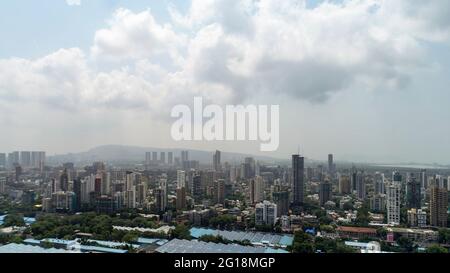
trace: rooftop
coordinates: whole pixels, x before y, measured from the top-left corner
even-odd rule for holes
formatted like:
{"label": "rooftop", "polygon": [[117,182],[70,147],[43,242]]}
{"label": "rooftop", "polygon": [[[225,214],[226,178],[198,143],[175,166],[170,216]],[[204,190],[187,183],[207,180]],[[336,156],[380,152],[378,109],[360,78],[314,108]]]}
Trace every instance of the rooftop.
{"label": "rooftop", "polygon": [[19,244],[11,243],[11,244],[0,246],[0,253],[81,253],[77,251],[72,251],[52,248],[48,249],[38,246],[27,245],[23,244]]}
{"label": "rooftop", "polygon": [[364,233],[376,233],[377,230],[373,228],[359,227],[352,227],[344,226],[340,226],[336,229],[339,231],[347,232]]}
{"label": "rooftop", "polygon": [[209,243],[197,241],[192,241],[175,239],[156,249],[157,252],[162,253],[262,253],[288,253],[287,251],[279,249],[275,249],[263,247],[258,247],[244,246],[233,244],[223,244]]}
{"label": "rooftop", "polygon": [[212,229],[198,228],[193,228],[189,231],[191,232],[191,236],[197,239],[205,235],[220,236],[227,240],[234,241],[244,241],[248,240],[253,244],[261,244],[270,245],[287,246],[292,245],[293,241],[293,236],[285,234],[276,234],[256,232],[230,231],[224,231]]}

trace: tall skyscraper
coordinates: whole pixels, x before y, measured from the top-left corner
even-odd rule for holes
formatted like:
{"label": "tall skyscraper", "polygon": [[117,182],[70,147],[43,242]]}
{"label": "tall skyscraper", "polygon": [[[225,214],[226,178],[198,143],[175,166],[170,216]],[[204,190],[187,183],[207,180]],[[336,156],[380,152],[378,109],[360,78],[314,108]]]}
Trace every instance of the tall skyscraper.
{"label": "tall skyscraper", "polygon": [[152,161],[156,163],[158,160],[157,152],[152,152]]}
{"label": "tall skyscraper", "polygon": [[75,195],[75,203],[74,205],[75,211],[80,211],[82,202],[82,193],[81,180],[79,179],[75,179],[73,182],[73,191]]}
{"label": "tall skyscraper", "polygon": [[367,193],[366,190],[366,183],[363,175],[362,174],[358,174],[356,184],[357,188],[356,186],[357,195],[358,199],[363,200],[367,199],[366,198]]}
{"label": "tall skyscraper", "polygon": [[375,195],[380,194],[385,194],[385,178],[383,173],[376,172],[374,178],[374,187]]}
{"label": "tall skyscraper", "polygon": [[292,158],[292,173],[293,181],[292,185],[293,199],[294,206],[298,206],[303,204],[304,202],[304,192],[305,188],[304,179],[304,158],[299,155],[293,155]]}
{"label": "tall skyscraper", "polygon": [[176,207],[177,210],[182,210],[186,209],[186,191],[185,187],[180,187],[182,188],[177,188],[176,193],[177,196]]}
{"label": "tall skyscraper", "polygon": [[320,183],[319,196],[320,206],[324,206],[326,202],[330,201],[332,198],[332,186],[330,182],[329,181],[325,181]]}
{"label": "tall skyscraper", "polygon": [[14,167],[14,165],[19,164],[20,164],[20,155],[19,157],[20,153],[17,151],[13,152],[8,154],[8,163],[9,167]]}
{"label": "tall skyscraper", "polygon": [[387,220],[388,224],[395,225],[399,225],[400,223],[401,218],[400,214],[401,194],[401,183],[398,181],[394,181],[390,183],[389,183],[386,189],[387,207]]}
{"label": "tall skyscraper", "polygon": [[166,164],[166,153],[165,152],[161,152],[160,157],[160,161],[162,164]]}
{"label": "tall skyscraper", "polygon": [[45,152],[38,151],[35,151],[31,152],[31,163],[30,167],[37,169],[43,170],[43,169],[45,165]]}
{"label": "tall skyscraper", "polygon": [[174,161],[173,152],[168,152],[168,163],[169,165],[173,165],[174,163]]}
{"label": "tall skyscraper", "polygon": [[203,193],[202,188],[202,176],[198,175],[194,175],[192,179],[192,195],[194,198],[198,198],[198,197],[202,196]]}
{"label": "tall skyscraper", "polygon": [[216,204],[224,204],[225,202],[225,180],[223,179],[218,179],[214,181],[214,197]]}
{"label": "tall skyscraper", "polygon": [[107,196],[111,195],[111,175],[109,172],[103,171],[99,174],[101,174],[102,186],[101,194],[103,195],[107,195]]}
{"label": "tall skyscraper", "polygon": [[162,201],[161,205],[163,210],[161,211],[165,211],[167,209],[168,205],[168,182],[167,175],[165,174],[163,174],[160,179],[160,188],[162,191]]}
{"label": "tall skyscraper", "polygon": [[423,194],[425,192],[424,190],[428,188],[427,177],[427,171],[424,169],[422,169],[420,173],[420,181]]}
{"label": "tall skyscraper", "polygon": [[255,224],[258,226],[267,225],[272,226],[276,223],[277,215],[277,205],[268,201],[264,201],[264,202],[256,204],[255,209]]}
{"label": "tall skyscraper", "polygon": [[186,188],[186,172],[182,170],[178,170],[177,173],[177,188]]}
{"label": "tall skyscraper", "polygon": [[59,186],[60,184],[61,191],[65,192],[69,191],[69,176],[67,170],[65,168],[60,177],[60,181]]}
{"label": "tall skyscraper", "polygon": [[328,169],[329,173],[334,173],[335,170],[334,169],[333,154],[329,154],[328,157]]}
{"label": "tall skyscraper", "polygon": [[447,227],[448,213],[448,192],[447,188],[441,186],[435,183],[435,184],[431,186],[430,195],[430,225],[436,227]]}
{"label": "tall skyscraper", "polygon": [[288,215],[289,209],[289,192],[285,191],[281,192],[274,192],[272,195],[273,202],[277,205],[277,215],[280,216],[284,215]]}
{"label": "tall skyscraper", "polygon": [[407,208],[412,209],[412,208],[419,209],[421,208],[421,182],[415,177],[414,173],[408,173],[407,176],[406,192],[407,204]]}
{"label": "tall skyscraper", "polygon": [[189,152],[187,151],[182,151],[181,154],[181,161],[184,162],[189,161]]}
{"label": "tall skyscraper", "polygon": [[343,195],[347,194],[351,194],[352,190],[351,186],[351,182],[349,176],[345,175],[341,175],[339,178],[339,193]]}
{"label": "tall skyscraper", "polygon": [[5,194],[6,192],[6,177],[4,176],[0,176],[0,194]]}
{"label": "tall skyscraper", "polygon": [[6,168],[7,164],[6,155],[5,153],[0,153],[0,168]]}
{"label": "tall skyscraper", "polygon": [[250,180],[250,203],[253,204],[261,202],[264,200],[264,182],[262,177],[258,176],[253,179]]}
{"label": "tall skyscraper", "polygon": [[245,178],[251,178],[255,176],[256,164],[255,159],[251,157],[247,157],[244,162],[245,166]]}
{"label": "tall skyscraper", "polygon": [[216,151],[213,156],[213,167],[216,172],[221,172],[222,168],[221,167],[221,153],[220,151]]}
{"label": "tall skyscraper", "polygon": [[137,207],[136,204],[136,190],[134,185],[132,188],[132,189],[126,191],[126,198],[125,196],[126,202],[126,207],[129,209],[135,209]]}
{"label": "tall skyscraper", "polygon": [[152,161],[151,154],[151,152],[146,152],[145,157],[145,163],[146,165],[150,165]]}
{"label": "tall skyscraper", "polygon": [[31,167],[31,152],[27,151],[22,151],[20,154],[20,163],[22,167],[26,168]]}
{"label": "tall skyscraper", "polygon": [[357,185],[358,175],[358,171],[353,166],[351,176],[351,186],[352,192],[355,191],[357,191]]}

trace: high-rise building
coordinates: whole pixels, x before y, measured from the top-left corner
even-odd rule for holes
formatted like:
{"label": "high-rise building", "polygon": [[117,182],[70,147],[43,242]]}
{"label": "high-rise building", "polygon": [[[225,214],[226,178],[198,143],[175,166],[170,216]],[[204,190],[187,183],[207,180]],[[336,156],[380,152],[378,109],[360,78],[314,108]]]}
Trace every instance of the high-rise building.
{"label": "high-rise building", "polygon": [[162,164],[166,164],[166,153],[165,152],[161,152],[160,157],[160,161]]}
{"label": "high-rise building", "polygon": [[387,223],[391,225],[399,225],[400,223],[401,218],[400,214],[401,196],[401,183],[398,181],[394,181],[390,183],[389,183],[386,189],[387,207]]}
{"label": "high-rise building", "polygon": [[94,183],[94,189],[95,197],[101,196],[102,194],[102,180],[101,176],[97,175],[95,178]]}
{"label": "high-rise building", "polygon": [[351,184],[352,192],[357,191],[358,172],[357,172],[356,168],[352,168],[351,180]]}
{"label": "high-rise building", "polygon": [[109,172],[103,171],[101,173],[101,178],[102,182],[101,187],[102,185],[101,194],[101,195],[110,196],[111,194],[111,175]]}
{"label": "high-rise building", "polygon": [[145,163],[146,165],[150,165],[152,161],[151,154],[151,152],[146,152],[145,157]]}
{"label": "high-rise building", "polygon": [[167,211],[166,210],[168,206],[168,184],[167,175],[165,174],[163,174],[160,179],[159,182],[159,187],[161,190],[160,194],[161,194],[160,206],[161,212]]}
{"label": "high-rise building", "polygon": [[254,159],[255,158],[250,157],[246,157],[244,163],[244,177],[247,178],[251,178],[255,176],[256,163]]}
{"label": "high-rise building", "polygon": [[6,192],[6,177],[4,176],[0,176],[0,194],[5,194]]}
{"label": "high-rise building", "polygon": [[0,168],[6,168],[7,166],[6,154],[4,153],[0,153]]}
{"label": "high-rise building", "polygon": [[181,154],[181,161],[184,162],[189,161],[189,152],[187,151],[182,151]]}
{"label": "high-rise building", "polygon": [[277,215],[281,216],[284,215],[288,215],[289,211],[289,193],[288,191],[284,191],[282,192],[273,192],[272,195],[273,202],[276,204],[277,208]]}
{"label": "high-rise building", "polygon": [[135,187],[134,185],[131,189],[126,191],[126,197],[125,195],[126,203],[126,207],[129,209],[135,209],[137,207],[136,204],[136,192]]}
{"label": "high-rise building", "polygon": [[383,173],[376,172],[374,178],[374,190],[375,194],[385,194],[385,178]]}
{"label": "high-rise building", "polygon": [[147,185],[145,183],[142,183],[138,184],[136,188],[137,188],[137,203],[142,206],[145,202],[147,197]]}
{"label": "high-rise building", "polygon": [[65,192],[61,191],[52,194],[52,210],[54,210],[57,212],[70,212],[74,211],[75,195],[73,192]]}
{"label": "high-rise building", "polygon": [[74,205],[75,211],[80,211],[82,202],[82,184],[80,179],[75,179],[73,182],[73,191],[75,195],[75,200]]}
{"label": "high-rise building", "polygon": [[178,170],[177,173],[177,188],[186,188],[186,172],[182,170]]}
{"label": "high-rise building", "polygon": [[156,163],[158,161],[157,152],[152,152],[152,161]]}
{"label": "high-rise building", "polygon": [[174,163],[174,161],[173,152],[168,152],[168,163],[169,165],[173,165]]}
{"label": "high-rise building", "polygon": [[345,175],[341,175],[339,178],[339,193],[343,195],[347,194],[351,194],[352,193],[351,182],[349,176]]}
{"label": "high-rise building", "polygon": [[431,186],[430,195],[430,225],[436,227],[447,227],[448,215],[448,189],[438,184],[436,184]]}
{"label": "high-rise building", "polygon": [[165,212],[166,207],[165,198],[165,192],[163,189],[159,188],[157,190],[156,188],[154,192],[155,196],[155,203],[156,211],[159,213]]}
{"label": "high-rise building", "polygon": [[60,183],[59,183],[61,191],[65,192],[69,191],[69,176],[67,170],[68,169],[64,169],[64,170],[60,176]]}
{"label": "high-rise building", "polygon": [[38,151],[35,151],[31,152],[31,163],[30,167],[37,169],[43,170],[43,169],[45,165],[45,161],[46,157],[45,152]]}
{"label": "high-rise building", "polygon": [[429,188],[428,187],[427,178],[427,171],[424,169],[422,169],[420,173],[420,180],[422,191],[422,193],[425,193],[425,189]]}
{"label": "high-rise building", "polygon": [[329,154],[328,157],[328,169],[329,173],[333,173],[335,172],[334,167],[333,158],[333,154]]}
{"label": "high-rise building", "polygon": [[116,207],[114,200],[114,198],[109,196],[98,196],[96,200],[96,206],[95,206],[97,214],[106,214],[111,215],[115,213]]}
{"label": "high-rise building", "polygon": [[397,182],[401,182],[402,180],[402,175],[398,172],[393,172],[392,179],[392,181]]}
{"label": "high-rise building", "polygon": [[202,177],[199,175],[194,175],[192,181],[192,195],[194,198],[198,198],[198,197],[202,196],[203,193],[202,188]]}
{"label": "high-rise building", "polygon": [[320,206],[324,206],[326,202],[330,201],[332,198],[332,186],[330,182],[326,181],[320,183],[319,196]]}
{"label": "high-rise building", "polygon": [[213,156],[213,167],[216,172],[220,172],[222,171],[221,162],[221,153],[220,151],[216,151]]}
{"label": "high-rise building", "polygon": [[370,209],[373,211],[380,212],[384,212],[386,208],[386,195],[384,194],[376,194],[370,198]]}
{"label": "high-rise building", "polygon": [[427,213],[421,209],[417,209],[413,208],[409,210],[408,209],[407,214],[408,224],[413,227],[418,227],[422,228],[427,226]]}
{"label": "high-rise building", "polygon": [[20,152],[20,163],[22,167],[26,168],[31,167],[31,152],[27,151],[24,151]]}
{"label": "high-rise building", "polygon": [[408,173],[407,176],[406,192],[407,204],[407,208],[412,209],[412,208],[419,209],[421,208],[421,182],[415,177],[414,173]]}
{"label": "high-rise building", "polygon": [[358,199],[363,200],[367,199],[366,198],[366,193],[367,195],[366,189],[366,185],[364,177],[362,174],[358,174],[356,183],[356,187],[357,195]]}
{"label": "high-rise building", "polygon": [[225,180],[223,179],[218,179],[214,181],[214,199],[217,205],[218,204],[224,204],[225,200]]}
{"label": "high-rise building", "polygon": [[250,202],[251,204],[255,204],[263,201],[264,199],[264,182],[262,177],[260,176],[250,180]]}
{"label": "high-rise building", "polygon": [[255,209],[255,224],[258,226],[267,225],[272,226],[276,223],[277,217],[277,205],[268,201],[264,201],[264,202],[256,204]]}
{"label": "high-rise building", "polygon": [[302,205],[304,202],[304,192],[305,188],[304,179],[304,158],[299,155],[293,155],[292,158],[292,172],[293,181],[292,186],[293,198],[293,202],[294,206]]}
{"label": "high-rise building", "polygon": [[20,164],[20,155],[19,157],[20,153],[17,151],[13,152],[8,154],[8,163],[9,167],[14,167],[14,165],[19,164]]}
{"label": "high-rise building", "polygon": [[180,187],[182,188],[177,188],[176,193],[177,198],[176,201],[176,209],[178,210],[182,210],[186,209],[186,188],[184,187]]}

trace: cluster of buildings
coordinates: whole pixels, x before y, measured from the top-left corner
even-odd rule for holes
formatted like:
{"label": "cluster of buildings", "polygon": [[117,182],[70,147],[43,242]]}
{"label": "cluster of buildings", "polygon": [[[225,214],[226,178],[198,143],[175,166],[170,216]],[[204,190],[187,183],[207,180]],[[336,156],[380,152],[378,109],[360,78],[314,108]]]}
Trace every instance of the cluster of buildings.
{"label": "cluster of buildings", "polygon": [[[5,165],[7,170],[0,174],[0,193],[30,205],[40,198],[43,213],[71,213],[93,211],[103,214],[112,214],[125,210],[138,210],[153,214],[167,223],[188,223],[192,226],[201,227],[210,226],[210,219],[225,215],[234,216],[231,228],[280,229],[284,232],[292,232],[301,228],[306,224],[318,226],[322,223],[320,217],[305,213],[305,207],[312,205],[321,210],[338,226],[334,236],[351,239],[378,236],[374,227],[346,227],[340,225],[350,223],[354,226],[357,218],[356,209],[368,205],[371,217],[371,226],[392,228],[389,234],[401,234],[414,238],[434,238],[435,233],[425,232],[431,228],[447,227],[448,207],[449,173],[445,170],[430,171],[410,169],[401,171],[375,166],[367,166],[358,169],[354,166],[336,166],[333,155],[328,155],[328,161],[325,165],[306,162],[302,155],[293,155],[289,165],[266,164],[248,156],[241,161],[223,162],[223,154],[219,151],[213,152],[210,164],[200,165],[199,161],[189,159],[189,151],[182,151],[178,157],[172,152],[146,152],[144,164],[126,167],[99,162],[83,167],[68,163],[55,167],[45,167],[45,152],[15,152],[8,155],[0,154],[0,166]],[[402,208],[407,208],[406,217],[402,216]],[[407,228],[407,231],[394,228]]]}

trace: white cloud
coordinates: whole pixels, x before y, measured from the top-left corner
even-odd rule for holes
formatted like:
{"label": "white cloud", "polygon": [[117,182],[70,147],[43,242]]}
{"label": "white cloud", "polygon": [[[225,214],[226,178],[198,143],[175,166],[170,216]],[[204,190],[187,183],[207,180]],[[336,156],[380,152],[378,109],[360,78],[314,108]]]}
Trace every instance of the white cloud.
{"label": "white cloud", "polygon": [[[322,102],[338,91],[357,87],[372,91],[380,88],[395,89],[407,86],[414,70],[426,64],[426,48],[421,41],[438,42],[447,42],[450,22],[443,11],[448,5],[448,1],[437,1],[423,9],[403,0],[394,1],[350,0],[339,3],[325,2],[312,9],[306,8],[305,1],[245,0],[193,0],[189,10],[185,15],[171,7],[172,23],[160,24],[149,10],[136,13],[123,8],[118,9],[108,22],[108,27],[97,31],[90,52],[86,54],[79,49],[64,49],[36,60],[16,59],[0,59],[0,99],[6,101],[31,100],[53,105],[60,108],[103,107],[114,109],[147,109],[155,115],[164,116],[173,104],[190,102],[193,96],[201,94],[215,102],[224,103],[272,93],[285,94],[292,97],[315,102]],[[101,71],[97,69],[104,60],[109,64]]]}
{"label": "white cloud", "polygon": [[72,6],[80,6],[81,4],[81,0],[66,0],[67,5]]}

